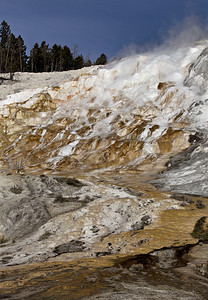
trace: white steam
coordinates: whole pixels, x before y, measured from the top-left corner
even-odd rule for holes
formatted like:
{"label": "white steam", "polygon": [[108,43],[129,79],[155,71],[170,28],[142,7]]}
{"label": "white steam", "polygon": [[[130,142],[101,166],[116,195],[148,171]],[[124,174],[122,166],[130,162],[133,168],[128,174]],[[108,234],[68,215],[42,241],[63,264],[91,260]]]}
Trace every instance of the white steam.
{"label": "white steam", "polygon": [[163,47],[164,47],[175,50],[179,48],[191,45],[196,42],[199,41],[208,39],[208,24],[204,24],[195,16],[191,16],[180,22],[175,23],[175,25],[169,29],[167,37],[164,40]]}
{"label": "white steam", "polygon": [[192,45],[197,42],[204,40],[208,40],[208,24],[205,24],[199,20],[199,18],[195,16],[188,16],[184,20],[180,22],[176,22],[164,35],[164,30],[161,38],[162,42],[161,44],[157,44],[150,42],[149,44],[141,45],[136,44],[132,44],[125,46],[117,53],[116,57],[122,58],[125,57],[143,53],[154,53],[161,54],[164,52],[169,52],[176,51],[177,49]]}

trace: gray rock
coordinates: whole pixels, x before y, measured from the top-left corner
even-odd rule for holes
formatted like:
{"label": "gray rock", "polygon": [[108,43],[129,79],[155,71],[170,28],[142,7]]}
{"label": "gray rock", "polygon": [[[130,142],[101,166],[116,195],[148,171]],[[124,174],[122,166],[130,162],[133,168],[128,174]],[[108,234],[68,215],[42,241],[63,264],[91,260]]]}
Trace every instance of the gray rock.
{"label": "gray rock", "polygon": [[71,240],[70,242],[62,244],[56,247],[55,246],[54,252],[58,255],[65,253],[81,252],[85,250],[86,246],[85,248],[85,243],[81,241],[75,240]]}
{"label": "gray rock", "polygon": [[81,181],[73,178],[57,177],[41,175],[42,176],[14,175],[8,175],[0,178],[0,236],[3,236],[4,243],[6,241],[22,238],[35,231],[53,217],[66,212],[73,211],[86,205],[85,199],[86,195],[80,198],[77,194],[84,185]]}
{"label": "gray rock", "polygon": [[44,202],[39,201],[36,199],[23,198],[25,199],[18,199],[15,201],[10,202],[10,204],[6,203],[1,206],[0,222],[5,228],[4,234],[5,240],[10,239],[15,239],[20,238],[30,233],[48,221],[51,217],[46,208]]}
{"label": "gray rock", "polygon": [[150,215],[146,215],[142,217],[141,220],[133,224],[132,223],[132,227],[131,225],[132,230],[140,230],[144,228],[146,226],[151,224],[152,222],[152,217]]}
{"label": "gray rock", "polygon": [[195,62],[191,65],[189,69],[189,73],[187,77],[185,78],[184,83],[185,86],[190,87],[194,85],[198,87],[199,89],[198,93],[201,94],[202,94],[205,92],[206,88],[207,87],[206,82],[208,79],[208,48],[207,46],[198,57]]}

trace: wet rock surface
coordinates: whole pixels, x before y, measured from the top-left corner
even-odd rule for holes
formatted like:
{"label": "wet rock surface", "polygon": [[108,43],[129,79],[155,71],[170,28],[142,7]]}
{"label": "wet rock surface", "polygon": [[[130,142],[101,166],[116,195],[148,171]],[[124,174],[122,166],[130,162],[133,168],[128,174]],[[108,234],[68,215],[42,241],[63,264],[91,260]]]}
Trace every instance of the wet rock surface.
{"label": "wet rock surface", "polygon": [[[0,203],[1,207],[0,220],[0,229],[5,241],[14,239],[16,240],[33,232],[52,218],[60,214],[67,212],[72,211],[85,205],[85,195],[79,196],[79,190],[78,186],[82,186],[81,182],[72,178],[60,178],[41,175],[42,176],[16,175],[7,175],[5,176],[1,177],[0,184],[1,188],[0,193]],[[71,197],[72,194],[76,196]]]}
{"label": "wet rock surface", "polygon": [[[204,300],[207,299],[207,289],[208,285],[207,272],[207,245],[199,245],[194,247],[179,247],[155,251],[147,255],[141,255],[115,263],[99,259],[91,260],[81,260],[69,263],[53,263],[31,265],[27,268],[21,267],[14,267],[10,270],[6,269],[2,270],[0,274],[1,299],[41,299],[109,299],[153,299],[157,300],[162,299]],[[22,278],[17,285],[15,280]]]}
{"label": "wet rock surface", "polygon": [[[104,179],[95,181],[69,177],[45,175],[1,175],[2,186],[7,181],[7,187],[1,189],[1,205],[6,201],[13,212],[13,202],[19,203],[25,196],[29,205],[36,198],[39,213],[33,215],[37,222],[34,227],[24,231],[23,226],[16,231],[14,226],[9,227],[1,222],[1,233],[0,256],[1,260],[0,279],[1,298],[20,299],[119,299],[123,297],[127,299],[166,299],[206,299],[206,259],[193,265],[193,258],[189,265],[187,257],[199,240],[204,241],[201,237],[206,229],[207,199],[203,199],[204,208],[196,208],[197,201],[194,197],[177,194],[170,195],[161,193],[154,188],[142,188],[142,183],[139,189],[136,183],[128,186],[125,181],[124,186],[112,184],[113,180],[109,182]],[[178,276],[188,276],[187,271],[192,278],[190,282],[197,283],[196,287],[190,290],[190,283],[181,285],[181,281]],[[28,207],[23,205],[22,210],[28,211],[28,215],[32,214]],[[127,176],[120,177],[120,183],[124,182]],[[82,207],[74,207],[74,203],[81,203]],[[47,218],[42,218],[43,207]],[[25,218],[20,218],[20,224],[25,222]],[[15,286],[18,279],[19,285]],[[115,183],[119,178],[115,177]],[[185,207],[180,203],[186,203]],[[4,210],[0,212],[4,216]]]}
{"label": "wet rock surface", "polygon": [[68,243],[62,244],[56,247],[55,246],[54,252],[59,255],[65,253],[81,252],[84,251],[85,247],[85,243],[77,240],[73,240],[69,242]]}
{"label": "wet rock surface", "polygon": [[[24,92],[20,83],[20,94],[8,96],[1,104],[0,113],[0,165],[1,169],[0,186],[0,298],[5,299],[185,299],[207,299],[207,217],[208,213],[207,160],[208,145],[206,128],[208,107],[207,94],[207,43],[169,55],[163,55],[158,58],[153,55],[122,60],[111,68],[89,69],[89,73],[71,73],[69,81],[62,84]],[[8,86],[0,85],[5,98]]]}
{"label": "wet rock surface", "polygon": [[12,265],[39,261],[43,261],[49,258],[58,256],[69,255],[63,259],[72,259],[80,256],[80,251],[84,257],[98,257],[107,255],[122,254],[129,252],[131,248],[135,251],[140,244],[133,241],[125,242],[125,234],[121,239],[112,243],[110,238],[119,235],[123,232],[138,233],[153,224],[162,210],[173,207],[174,199],[171,203],[169,199],[164,197],[164,205],[162,206],[142,192],[137,191],[134,189],[108,184],[99,183],[95,181],[78,180],[72,177],[66,177],[46,175],[0,175],[0,203],[1,207],[0,216],[0,234],[1,238],[0,251],[0,260],[1,264]]}
{"label": "wet rock surface", "polygon": [[[203,136],[205,137],[192,140],[192,145],[182,152],[175,156],[171,158],[167,164],[167,170],[158,175],[156,180],[153,180],[150,182],[159,188],[164,190],[168,190],[175,193],[181,193],[191,195],[200,195],[204,197],[208,197],[208,185],[206,184],[207,180],[208,168],[208,156],[207,152],[208,146],[206,135]],[[194,136],[198,137],[199,133]]]}
{"label": "wet rock surface", "polygon": [[186,77],[183,84],[189,87],[194,86],[192,85],[198,86],[199,90],[197,91],[201,94],[203,94],[206,90],[207,88],[206,83],[208,79],[208,48],[205,48],[201,53],[193,64],[192,63],[189,69],[189,73],[187,77]]}

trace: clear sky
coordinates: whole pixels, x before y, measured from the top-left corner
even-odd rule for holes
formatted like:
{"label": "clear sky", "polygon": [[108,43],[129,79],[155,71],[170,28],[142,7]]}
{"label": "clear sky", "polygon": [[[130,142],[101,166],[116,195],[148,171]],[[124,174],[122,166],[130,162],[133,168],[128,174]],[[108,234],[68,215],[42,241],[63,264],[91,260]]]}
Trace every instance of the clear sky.
{"label": "clear sky", "polygon": [[92,62],[103,52],[110,58],[118,55],[121,50],[133,44],[142,46],[148,44],[160,43],[167,34],[170,28],[181,22],[186,18],[190,16],[197,16],[202,23],[206,23],[208,15],[208,0],[0,0],[0,23],[4,20],[9,24],[13,33],[17,36],[21,34],[29,51],[36,42],[40,43],[44,40],[51,46],[55,43],[63,45],[68,45],[72,51],[75,44],[79,45],[79,52],[85,56],[89,54]]}

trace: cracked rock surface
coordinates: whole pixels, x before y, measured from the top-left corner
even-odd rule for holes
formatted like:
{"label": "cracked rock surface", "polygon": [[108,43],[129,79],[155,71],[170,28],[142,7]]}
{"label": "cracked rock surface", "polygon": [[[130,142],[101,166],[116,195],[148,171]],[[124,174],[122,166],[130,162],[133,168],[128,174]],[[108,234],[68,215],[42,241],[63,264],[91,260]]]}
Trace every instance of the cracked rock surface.
{"label": "cracked rock surface", "polygon": [[[122,251],[122,247],[118,245],[104,250],[98,249],[95,245],[99,243],[106,237],[128,231],[139,231],[153,223],[159,212],[160,206],[151,199],[138,197],[143,193],[137,193],[133,190],[113,185],[105,185],[101,183],[95,183],[68,177],[48,176],[42,175],[38,176],[24,175],[1,175],[0,180],[0,204],[1,208],[0,213],[0,227],[1,243],[0,247],[1,263],[9,265],[39,261],[43,261],[48,258],[67,253],[71,259],[82,254],[82,256],[99,256],[103,253],[111,254]],[[165,207],[173,205],[167,201]]]}

